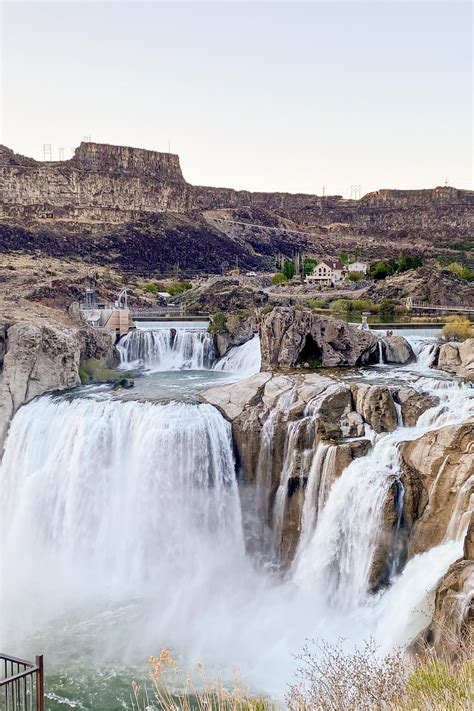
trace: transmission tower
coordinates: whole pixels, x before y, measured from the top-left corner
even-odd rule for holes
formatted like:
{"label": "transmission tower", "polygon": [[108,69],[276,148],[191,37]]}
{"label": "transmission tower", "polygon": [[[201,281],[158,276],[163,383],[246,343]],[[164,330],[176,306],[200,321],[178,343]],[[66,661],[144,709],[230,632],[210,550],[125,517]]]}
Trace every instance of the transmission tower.
{"label": "transmission tower", "polygon": [[64,152],[65,148],[64,147],[60,147],[59,149],[58,147],[59,161],[63,161],[64,159]]}
{"label": "transmission tower", "polygon": [[43,144],[43,157],[44,161],[52,161],[52,145],[50,144]]}
{"label": "transmission tower", "polygon": [[361,186],[360,184],[358,185],[351,185],[351,199],[355,200],[360,199],[361,195]]}

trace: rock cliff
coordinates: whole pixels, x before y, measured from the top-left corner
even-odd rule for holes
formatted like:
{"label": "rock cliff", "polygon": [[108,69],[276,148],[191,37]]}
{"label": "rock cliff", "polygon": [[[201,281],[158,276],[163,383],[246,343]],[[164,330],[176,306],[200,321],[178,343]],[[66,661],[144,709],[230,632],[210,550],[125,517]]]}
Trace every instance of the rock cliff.
{"label": "rock cliff", "polygon": [[[230,386],[212,388],[203,394],[203,399],[218,408],[231,424],[243,484],[250,484],[257,493],[245,507],[252,524],[249,537],[259,550],[264,550],[268,536],[282,561],[288,565],[296,550],[301,532],[303,504],[311,464],[320,445],[328,447],[332,453],[326,488],[339,476],[352,460],[366,455],[371,446],[370,440],[364,437],[366,424],[379,433],[393,431],[398,420],[393,398],[399,389],[355,383],[347,384],[337,379],[312,373],[284,374],[262,372],[252,377]],[[372,582],[376,588],[385,573],[382,562],[390,543],[391,530],[398,516],[394,502],[394,494],[389,492],[384,520],[388,535],[381,536],[384,546],[376,557]],[[419,415],[437,402],[411,390],[411,402],[405,417],[415,419],[414,401]],[[280,502],[279,515],[275,512],[278,508],[277,498]],[[280,524],[275,522],[280,515]]]}
{"label": "rock cliff", "polygon": [[[134,148],[83,142],[69,161],[43,162],[20,156],[4,146],[0,147],[0,240],[4,249],[46,249],[49,242],[50,254],[65,248],[64,237],[70,250],[90,252],[96,247],[97,257],[107,249],[113,253],[133,228],[133,241],[140,246],[142,230],[150,231],[161,239],[159,226],[171,229],[166,220],[155,220],[158,213],[181,215],[181,224],[199,224],[195,234],[202,246],[218,236],[231,257],[239,256],[245,268],[263,264],[262,257],[282,251],[290,256],[296,247],[307,245],[311,235],[325,235],[326,239],[336,233],[379,239],[395,254],[403,240],[412,245],[419,240],[427,244],[436,243],[438,247],[453,240],[460,243],[471,240],[474,193],[447,187],[414,191],[381,190],[367,195],[359,200],[345,200],[340,197],[281,193],[255,193],[222,188],[191,186],[183,177],[177,155]],[[246,234],[232,232],[232,225],[240,222],[241,211],[250,210],[256,223]],[[195,268],[195,261],[184,252],[180,262],[182,268]],[[176,262],[163,255],[158,266],[171,268]],[[219,223],[218,210],[239,210],[236,214],[230,213]],[[220,262],[235,263],[225,254],[220,254]],[[208,261],[211,271],[220,270],[220,264]],[[90,236],[101,237],[100,250]],[[22,229],[27,231],[30,240],[24,241]],[[73,235],[80,236],[79,244],[75,244]],[[211,257],[214,251],[205,249]]]}
{"label": "rock cliff", "polygon": [[93,357],[112,365],[117,364],[117,353],[109,334],[89,328],[74,328],[55,323],[34,323],[25,321],[16,323],[5,330],[6,353],[0,366],[0,451],[3,447],[4,441],[11,419],[20,406],[37,396],[48,391],[70,388],[80,384],[79,369],[81,360]]}

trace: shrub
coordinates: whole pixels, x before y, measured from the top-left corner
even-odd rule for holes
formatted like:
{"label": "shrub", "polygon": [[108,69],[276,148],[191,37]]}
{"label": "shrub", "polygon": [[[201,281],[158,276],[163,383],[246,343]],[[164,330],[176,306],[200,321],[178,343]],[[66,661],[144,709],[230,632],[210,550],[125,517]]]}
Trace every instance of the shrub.
{"label": "shrub", "polygon": [[307,306],[312,310],[315,310],[323,308],[325,301],[321,299],[312,299],[307,302]]}
{"label": "shrub", "polygon": [[352,310],[352,301],[345,299],[339,299],[330,303],[330,311],[338,313],[346,313]]}
{"label": "shrub", "polygon": [[277,272],[272,276],[271,280],[271,284],[273,285],[277,285],[285,282],[289,280],[288,279],[285,274],[281,272]]}
{"label": "shrub", "polygon": [[274,308],[273,305],[269,304],[266,304],[262,309],[262,313],[265,314],[266,314],[270,313],[273,309]]}
{"label": "shrub", "polygon": [[208,331],[213,334],[219,335],[223,335],[228,332],[227,325],[227,315],[223,312],[216,312],[212,317],[211,323],[209,324]]}
{"label": "shrub", "polygon": [[468,339],[474,337],[474,327],[468,318],[457,317],[443,326],[442,333],[443,338],[448,341],[463,341]]}
{"label": "shrub", "polygon": [[445,268],[455,274],[459,277],[468,281],[474,280],[474,274],[468,266],[464,266],[458,262],[453,262],[449,264]]}
{"label": "shrub", "polygon": [[158,288],[156,284],[152,282],[150,282],[142,285],[142,289],[151,293],[154,294],[158,292]]}
{"label": "shrub", "polygon": [[192,283],[187,281],[180,281],[172,283],[168,286],[167,291],[170,295],[174,296],[192,288]]}
{"label": "shrub", "polygon": [[288,711],[346,711],[350,710],[382,711],[459,711],[472,707],[473,668],[470,651],[465,649],[455,662],[441,659],[431,650],[426,649],[423,654],[415,658],[408,658],[397,650],[386,656],[381,656],[375,643],[371,640],[351,653],[343,649],[342,642],[332,645],[319,641],[314,643],[314,651],[307,646],[297,658],[300,665],[297,672],[300,682],[291,686],[286,697]]}
{"label": "shrub", "polygon": [[80,365],[79,370],[79,374],[82,384],[102,383],[121,380],[124,375],[110,368],[103,362],[95,358],[90,358],[83,361]]}
{"label": "shrub", "polygon": [[396,273],[400,273],[408,270],[417,268],[422,265],[422,260],[420,256],[402,254],[396,259],[391,258],[384,261],[378,261],[371,264],[368,271],[369,276],[376,280],[383,279]]}
{"label": "shrub", "polygon": [[348,281],[357,282],[362,280],[363,279],[363,275],[359,272],[355,271],[350,271],[347,276]]}

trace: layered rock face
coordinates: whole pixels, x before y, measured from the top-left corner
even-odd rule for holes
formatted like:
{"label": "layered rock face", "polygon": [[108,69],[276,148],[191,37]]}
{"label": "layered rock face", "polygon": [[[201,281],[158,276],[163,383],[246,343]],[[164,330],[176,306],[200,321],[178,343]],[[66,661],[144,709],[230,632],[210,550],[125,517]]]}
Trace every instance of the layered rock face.
{"label": "layered rock face", "polygon": [[474,629],[474,611],[472,603],[474,594],[474,419],[455,427],[448,426],[426,434],[416,440],[403,444],[401,449],[404,492],[403,523],[407,530],[407,555],[411,557],[445,541],[455,540],[466,531],[463,558],[452,565],[437,588],[433,620],[425,635],[441,655],[456,656],[459,650],[460,641],[471,642]]}
{"label": "layered rock face", "polygon": [[112,365],[118,363],[118,356],[110,334],[90,328],[73,328],[54,323],[44,323],[18,322],[7,329],[5,338],[6,350],[0,374],[0,448],[2,447],[11,418],[21,405],[48,391],[70,388],[80,384],[79,367],[82,359],[93,357]]}
{"label": "layered rock face", "polygon": [[[353,460],[366,455],[372,444],[365,436],[366,424],[379,433],[393,431],[397,424],[397,414],[393,398],[398,392],[397,388],[352,383],[348,385],[333,378],[314,374],[276,374],[262,372],[252,377],[230,386],[213,388],[203,393],[204,400],[218,408],[230,422],[244,484],[250,485],[251,499],[244,507],[250,520],[248,524],[250,545],[276,555],[286,564],[292,560],[300,539],[305,492],[311,469],[317,467],[312,476],[319,480],[321,506],[332,483]],[[384,564],[397,516],[393,492],[388,496],[384,524],[387,533],[380,537],[381,544],[374,558],[373,587],[377,587],[385,575]],[[437,402],[412,391],[410,408],[406,411],[413,417],[413,403],[418,397],[418,410],[420,414]]]}
{"label": "layered rock face", "polygon": [[141,149],[82,142],[71,161],[44,163],[20,156],[4,146],[0,147],[0,174],[3,217],[88,222],[125,222],[136,219],[142,212],[204,210],[224,208],[252,207],[274,213],[303,227],[333,229],[334,225],[363,235],[383,234],[407,237],[419,236],[463,239],[469,237],[474,206],[474,193],[451,188],[411,191],[382,190],[366,195],[360,200],[344,200],[339,196],[320,197],[312,195],[280,193],[254,193],[222,188],[194,187],[185,182],[181,172],[178,156]]}
{"label": "layered rock face", "polygon": [[319,365],[329,367],[361,365],[376,361],[377,354],[377,340],[371,332],[358,329],[341,320],[317,315],[308,309],[299,309],[279,307],[262,316],[260,328],[263,369],[279,368],[284,369],[306,364],[315,367]]}

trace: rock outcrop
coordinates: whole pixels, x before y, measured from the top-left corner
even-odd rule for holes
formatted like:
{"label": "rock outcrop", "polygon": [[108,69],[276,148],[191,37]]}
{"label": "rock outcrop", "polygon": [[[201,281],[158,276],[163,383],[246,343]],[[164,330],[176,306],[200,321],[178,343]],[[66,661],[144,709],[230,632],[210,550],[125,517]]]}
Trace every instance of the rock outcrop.
{"label": "rock outcrop", "polygon": [[21,405],[48,391],[70,388],[80,384],[79,369],[81,359],[94,357],[105,362],[109,365],[114,365],[118,362],[117,353],[110,335],[104,332],[89,328],[76,329],[56,323],[34,323],[25,321],[16,323],[7,329],[7,349],[3,361],[3,370],[0,381],[0,447],[2,447],[11,418]]}
{"label": "rock outcrop", "polygon": [[470,500],[474,493],[474,420],[469,420],[461,425],[447,426],[425,434],[420,438],[403,444],[400,449],[402,461],[402,481],[404,488],[404,523],[409,531],[407,555],[411,557],[447,540],[456,538],[463,526],[465,513],[470,507]]}
{"label": "rock outcrop", "polygon": [[[252,377],[229,386],[212,388],[204,392],[203,399],[218,408],[231,423],[244,492],[246,484],[250,484],[255,493],[245,507],[253,522],[258,520],[262,526],[257,548],[264,551],[263,531],[273,531],[271,538],[281,561],[286,565],[292,559],[300,537],[305,490],[311,465],[320,444],[329,448],[326,452],[331,454],[323,474],[324,464],[313,476],[326,476],[324,487],[329,487],[334,479],[355,459],[366,455],[371,446],[370,440],[364,438],[365,422],[355,408],[353,395],[349,386],[333,378],[314,374],[295,373],[290,375],[262,372]],[[274,520],[279,518],[275,511],[278,490],[280,499],[280,525]]]}
{"label": "rock outcrop", "polygon": [[406,427],[414,427],[417,423],[420,416],[427,410],[437,405],[440,401],[437,397],[421,393],[413,388],[407,386],[405,387],[390,387],[394,402],[400,406],[402,424]]}
{"label": "rock outcrop", "polygon": [[474,338],[470,338],[463,342],[449,342],[440,345],[436,358],[433,365],[438,368],[470,380],[474,380]]}
{"label": "rock outcrop", "polygon": [[262,358],[262,369],[287,369],[299,366],[313,367],[322,366],[330,367],[343,366],[354,366],[375,362],[377,355],[377,340],[371,332],[360,330],[341,320],[318,315],[306,308],[276,307],[269,313],[262,316],[260,327]]}
{"label": "rock outcrop", "polygon": [[409,296],[414,300],[434,305],[443,305],[472,306],[473,298],[473,288],[472,283],[465,280],[448,270],[441,268],[434,263],[430,264],[416,270],[411,270],[389,277],[371,286],[365,294],[365,298],[369,298],[377,302],[386,299],[404,303]]}
{"label": "rock outcrop", "polygon": [[376,433],[387,432],[393,432],[397,427],[398,422],[397,413],[390,389],[385,386],[372,385],[364,383],[351,383],[350,387],[354,398],[355,410],[360,414],[364,421],[368,423]]}

